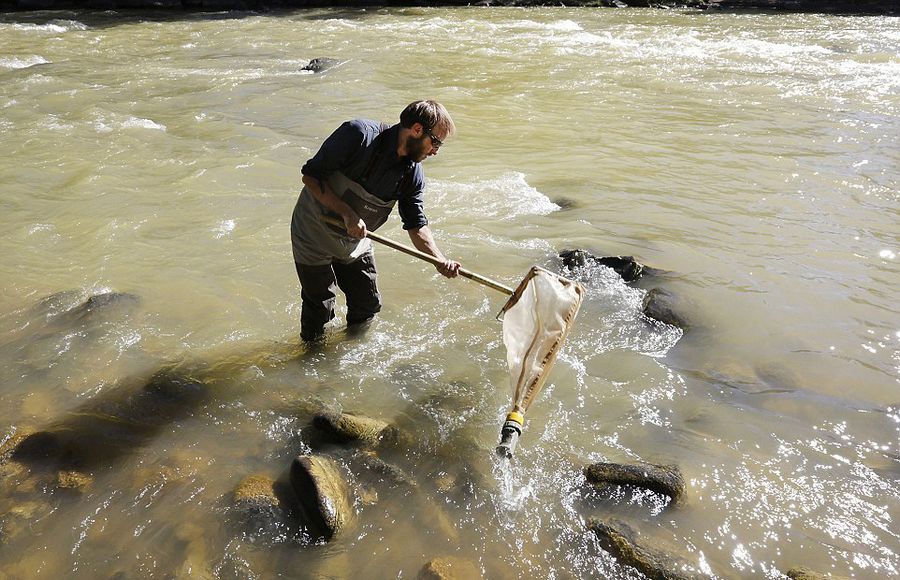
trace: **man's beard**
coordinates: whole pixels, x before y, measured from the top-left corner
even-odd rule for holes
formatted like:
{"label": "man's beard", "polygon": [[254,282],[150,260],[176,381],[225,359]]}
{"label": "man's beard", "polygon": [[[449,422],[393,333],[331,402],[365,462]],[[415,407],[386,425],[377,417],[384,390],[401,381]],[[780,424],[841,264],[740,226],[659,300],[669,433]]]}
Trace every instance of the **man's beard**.
{"label": "man's beard", "polygon": [[425,140],[427,136],[423,134],[421,138],[415,138],[411,136],[407,137],[406,147],[407,153],[407,157],[416,162],[421,162],[426,158],[431,148],[425,145]]}

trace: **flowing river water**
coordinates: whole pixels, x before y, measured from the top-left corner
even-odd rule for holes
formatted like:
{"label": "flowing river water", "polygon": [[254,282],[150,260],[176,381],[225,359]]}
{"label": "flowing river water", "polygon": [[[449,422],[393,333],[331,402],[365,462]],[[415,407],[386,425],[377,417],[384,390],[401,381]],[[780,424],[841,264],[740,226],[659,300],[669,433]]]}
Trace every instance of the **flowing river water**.
{"label": "flowing river water", "polygon": [[[0,482],[0,575],[16,578],[101,577],[414,577],[431,558],[454,555],[490,578],[641,577],[609,556],[586,526],[587,519],[614,517],[639,531],[641,540],[689,563],[686,573],[732,578],[778,577],[793,565],[861,579],[900,575],[900,319],[897,290],[900,285],[900,21],[894,18],[631,9],[415,9],[164,16],[69,12],[0,15],[0,277],[0,434],[4,440],[40,429],[69,433],[91,481],[78,493],[54,484],[39,462],[4,470]],[[426,163],[426,210],[440,246],[465,266],[514,287],[533,264],[562,272],[558,251],[579,246],[599,255],[632,255],[663,271],[653,282],[677,295],[692,326],[685,332],[642,316],[643,293],[600,266],[568,272],[588,289],[581,314],[544,391],[533,406],[513,464],[501,466],[492,453],[511,396],[497,313],[505,297],[463,279],[445,280],[431,266],[386,248],[376,248],[385,310],[364,336],[345,334],[340,316],[324,349],[307,351],[299,344],[299,291],[291,258],[288,223],[299,190],[300,166],[340,122],[358,116],[394,122],[405,104],[421,97],[441,100],[457,121],[458,135]],[[310,452],[309,410],[316,400],[403,425],[416,439],[388,459],[418,483],[418,494],[375,483],[355,493],[353,522],[328,544],[312,542],[301,523],[247,526],[229,498],[240,481],[251,474],[280,478],[296,454]],[[685,504],[668,508],[661,497],[628,489],[600,492],[586,488],[581,468],[596,461],[678,464],[688,484]],[[198,395],[145,398],[139,388],[157,369],[174,366],[203,385]],[[342,64],[320,74],[300,70],[313,57],[336,57]],[[406,242],[396,216],[379,233]],[[116,293],[79,307],[89,296]]]}

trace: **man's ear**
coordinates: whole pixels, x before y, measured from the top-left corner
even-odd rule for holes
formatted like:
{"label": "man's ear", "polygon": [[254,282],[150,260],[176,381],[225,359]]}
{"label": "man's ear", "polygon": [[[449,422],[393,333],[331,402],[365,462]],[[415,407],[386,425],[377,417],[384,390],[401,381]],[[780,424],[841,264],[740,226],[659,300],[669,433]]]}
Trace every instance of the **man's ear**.
{"label": "man's ear", "polygon": [[411,128],[414,138],[418,139],[422,137],[424,133],[424,127],[420,122],[415,122]]}

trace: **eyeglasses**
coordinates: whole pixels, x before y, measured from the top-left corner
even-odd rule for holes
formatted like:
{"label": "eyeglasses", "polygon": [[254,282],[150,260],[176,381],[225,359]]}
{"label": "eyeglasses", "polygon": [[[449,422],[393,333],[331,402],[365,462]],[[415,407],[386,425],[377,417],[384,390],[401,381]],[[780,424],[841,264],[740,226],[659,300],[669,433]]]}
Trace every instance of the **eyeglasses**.
{"label": "eyeglasses", "polygon": [[428,135],[431,140],[433,148],[437,150],[443,145],[443,141],[435,136],[430,129],[425,130],[426,135]]}

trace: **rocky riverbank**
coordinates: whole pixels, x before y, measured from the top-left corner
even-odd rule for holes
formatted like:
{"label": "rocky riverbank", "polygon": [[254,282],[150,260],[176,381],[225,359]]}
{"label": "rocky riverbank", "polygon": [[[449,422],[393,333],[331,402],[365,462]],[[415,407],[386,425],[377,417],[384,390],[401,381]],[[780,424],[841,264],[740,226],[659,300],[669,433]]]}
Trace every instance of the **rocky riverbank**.
{"label": "rocky riverbank", "polygon": [[0,11],[19,11],[73,9],[118,10],[217,11],[230,10],[247,10],[258,11],[285,9],[331,7],[467,6],[538,6],[611,7],[694,8],[706,10],[757,10],[847,14],[866,14],[897,15],[900,11],[897,0],[654,0],[443,0],[439,2],[430,2],[411,0],[373,0],[351,1],[310,0],[59,0],[0,0]]}

